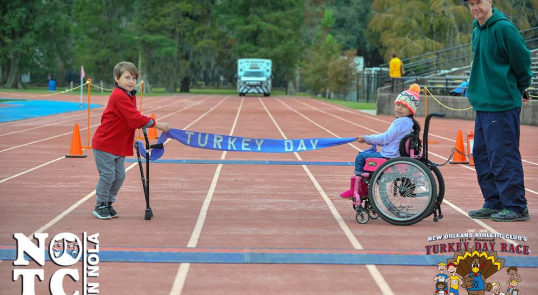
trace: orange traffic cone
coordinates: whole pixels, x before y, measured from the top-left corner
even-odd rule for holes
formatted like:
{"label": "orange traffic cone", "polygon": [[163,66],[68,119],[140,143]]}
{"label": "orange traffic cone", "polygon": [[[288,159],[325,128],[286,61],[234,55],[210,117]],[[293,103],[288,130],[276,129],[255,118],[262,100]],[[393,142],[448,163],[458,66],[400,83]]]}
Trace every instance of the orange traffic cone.
{"label": "orange traffic cone", "polygon": [[72,139],[71,144],[70,153],[64,157],[71,158],[86,158],[87,156],[82,154],[82,148],[80,135],[79,126],[78,124],[75,124],[74,127]]}
{"label": "orange traffic cone", "polygon": [[[157,132],[156,128],[152,127],[153,128],[148,128],[148,139],[158,139],[159,137],[157,133]],[[154,114],[151,114],[151,118],[152,118],[154,122],[156,122]]]}
{"label": "orange traffic cone", "polygon": [[474,160],[472,153],[473,153],[474,139],[474,132],[469,132],[467,136],[467,153],[469,156],[469,163],[472,167],[473,166],[475,165]]}
{"label": "orange traffic cone", "polygon": [[468,161],[466,161],[465,148],[464,148],[462,132],[461,130],[458,130],[456,143],[455,145],[453,157],[453,161],[450,161],[450,164],[468,164]]}

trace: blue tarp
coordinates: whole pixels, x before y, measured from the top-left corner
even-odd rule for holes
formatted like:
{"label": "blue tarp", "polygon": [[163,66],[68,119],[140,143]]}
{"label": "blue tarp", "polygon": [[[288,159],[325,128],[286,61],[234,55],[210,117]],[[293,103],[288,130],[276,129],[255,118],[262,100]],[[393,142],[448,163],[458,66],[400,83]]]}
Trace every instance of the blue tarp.
{"label": "blue tarp", "polygon": [[[0,103],[0,123],[33,118],[47,116],[69,112],[88,110],[88,104],[86,103],[81,104],[77,102],[48,101],[44,100],[18,100],[16,101],[12,101]],[[102,107],[99,104],[91,104],[90,108]]]}

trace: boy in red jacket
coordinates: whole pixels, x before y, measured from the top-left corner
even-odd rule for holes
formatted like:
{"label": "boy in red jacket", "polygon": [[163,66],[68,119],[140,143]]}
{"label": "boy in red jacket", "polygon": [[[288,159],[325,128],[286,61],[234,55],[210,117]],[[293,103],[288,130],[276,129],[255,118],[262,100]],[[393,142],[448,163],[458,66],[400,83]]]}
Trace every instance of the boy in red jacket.
{"label": "boy in red jacket", "polygon": [[112,206],[125,178],[125,156],[132,156],[135,129],[154,127],[167,133],[170,129],[167,123],[157,123],[150,117],[143,116],[136,108],[136,92],[135,88],[138,76],[138,71],[135,65],[129,62],[120,62],[115,67],[113,72],[115,83],[115,88],[109,98],[108,104],[102,115],[101,122],[92,139],[92,145],[95,161],[99,175],[99,180],[96,191],[97,201],[93,215],[100,219],[109,219],[118,217],[118,214]]}

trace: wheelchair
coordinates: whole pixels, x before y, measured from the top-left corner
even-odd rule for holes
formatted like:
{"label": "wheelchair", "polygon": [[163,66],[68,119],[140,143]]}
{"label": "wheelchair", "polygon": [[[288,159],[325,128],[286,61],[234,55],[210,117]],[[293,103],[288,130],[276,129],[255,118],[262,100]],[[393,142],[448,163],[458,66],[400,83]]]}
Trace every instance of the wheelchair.
{"label": "wheelchair", "polygon": [[441,207],[445,192],[445,186],[443,177],[436,164],[428,160],[428,137],[429,123],[432,117],[445,117],[444,113],[431,113],[426,116],[422,142],[419,134],[413,132],[402,139],[400,143],[400,157],[390,159],[380,158],[367,158],[364,167],[365,172],[361,175],[352,177],[352,185],[354,179],[353,198],[352,196],[353,207],[356,212],[356,221],[361,224],[366,224],[370,219],[376,219],[380,217],[384,220],[394,225],[412,225],[433,214],[435,222],[443,218]]}

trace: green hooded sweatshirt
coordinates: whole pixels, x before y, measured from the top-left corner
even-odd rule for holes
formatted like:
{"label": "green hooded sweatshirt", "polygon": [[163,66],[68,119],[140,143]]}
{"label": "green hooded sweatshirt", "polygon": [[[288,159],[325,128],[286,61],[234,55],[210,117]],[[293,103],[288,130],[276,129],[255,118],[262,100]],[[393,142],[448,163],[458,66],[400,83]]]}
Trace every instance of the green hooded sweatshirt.
{"label": "green hooded sweatshirt", "polygon": [[493,8],[493,14],[481,27],[476,19],[473,23],[475,27],[472,33],[472,47],[474,54],[467,95],[472,106],[475,111],[481,111],[494,112],[510,110],[522,106],[522,95],[525,89],[530,86],[533,75],[530,68],[531,64],[530,52],[526,47],[524,40],[515,26],[502,13]]}

